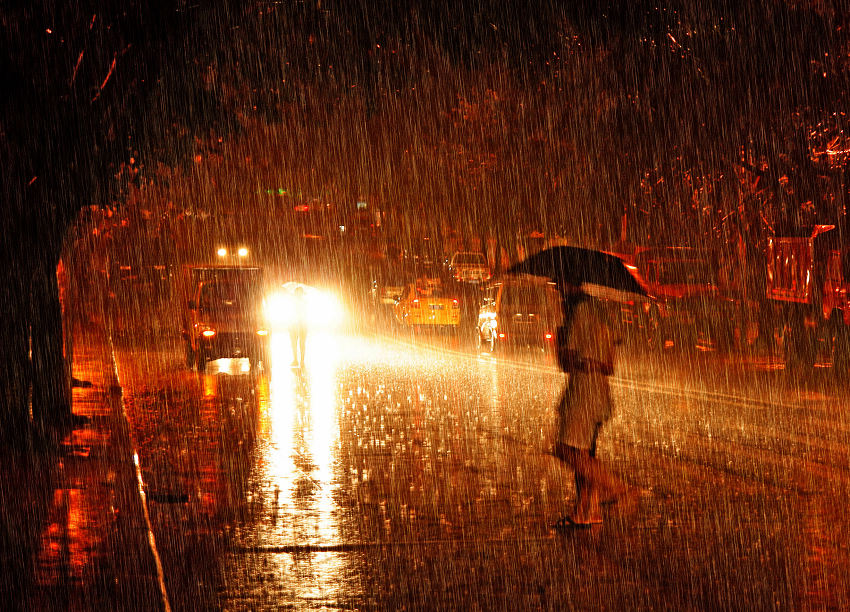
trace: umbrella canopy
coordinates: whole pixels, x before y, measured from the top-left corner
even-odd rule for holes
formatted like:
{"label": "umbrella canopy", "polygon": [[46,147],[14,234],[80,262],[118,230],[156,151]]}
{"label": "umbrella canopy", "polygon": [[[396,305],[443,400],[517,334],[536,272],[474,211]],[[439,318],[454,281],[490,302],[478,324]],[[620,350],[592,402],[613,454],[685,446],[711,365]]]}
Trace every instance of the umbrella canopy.
{"label": "umbrella canopy", "polygon": [[623,299],[629,296],[649,297],[649,293],[641,278],[617,256],[596,250],[567,246],[560,246],[542,250],[509,269],[512,274],[528,274],[550,278],[563,289],[570,288],[580,288],[592,296],[611,299]]}

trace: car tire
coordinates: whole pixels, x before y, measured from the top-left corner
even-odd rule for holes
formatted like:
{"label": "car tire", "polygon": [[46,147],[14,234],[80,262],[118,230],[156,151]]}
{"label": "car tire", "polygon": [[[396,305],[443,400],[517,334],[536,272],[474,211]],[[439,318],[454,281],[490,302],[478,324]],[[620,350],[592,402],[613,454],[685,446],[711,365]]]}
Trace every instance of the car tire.
{"label": "car tire", "polygon": [[196,358],[195,352],[192,348],[190,340],[187,339],[185,343],[185,363],[187,368],[191,369],[195,366]]}
{"label": "car tire", "polygon": [[786,324],[782,333],[783,350],[785,359],[786,371],[793,376],[800,377],[807,377],[815,367],[815,348],[811,333],[807,333],[802,317]]}
{"label": "car tire", "polygon": [[850,370],[850,332],[844,324],[841,317],[833,324],[832,360],[833,364],[833,372],[839,379],[844,380]]}
{"label": "car tire", "polygon": [[[728,352],[734,347],[734,330],[726,321],[712,321],[710,328],[710,339],[715,349],[722,352]],[[746,329],[742,333],[742,346],[746,346]]]}
{"label": "car tire", "polygon": [[204,348],[199,348],[197,352],[196,359],[196,368],[199,373],[205,373],[206,369],[208,361],[209,361],[207,352]]}

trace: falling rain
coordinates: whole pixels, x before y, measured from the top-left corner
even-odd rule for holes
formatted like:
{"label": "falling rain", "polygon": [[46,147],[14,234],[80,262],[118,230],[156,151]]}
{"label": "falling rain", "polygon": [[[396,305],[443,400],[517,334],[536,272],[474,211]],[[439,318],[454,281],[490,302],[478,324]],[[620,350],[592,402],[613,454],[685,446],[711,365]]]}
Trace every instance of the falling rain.
{"label": "falling rain", "polygon": [[2,199],[0,354],[0,591],[10,608],[36,610],[559,609],[848,609],[849,541],[842,511],[850,499],[850,246],[846,178],[850,11],[840,2],[558,2],[550,1],[353,3],[336,0],[54,3],[38,1],[5,6],[0,17],[0,148]]}

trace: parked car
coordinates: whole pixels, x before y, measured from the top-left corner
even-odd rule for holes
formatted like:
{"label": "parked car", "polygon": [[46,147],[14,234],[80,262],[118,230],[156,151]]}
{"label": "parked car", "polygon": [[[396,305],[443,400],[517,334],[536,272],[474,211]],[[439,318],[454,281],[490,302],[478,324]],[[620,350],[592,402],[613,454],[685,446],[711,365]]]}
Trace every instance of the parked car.
{"label": "parked car", "polygon": [[460,305],[458,297],[441,282],[427,279],[421,279],[407,285],[403,293],[396,301],[394,308],[395,321],[400,325],[416,331],[424,329],[443,329],[457,330],[460,323]]}
{"label": "parked car", "polygon": [[687,247],[666,247],[649,249],[638,253],[634,260],[637,270],[647,284],[656,301],[633,305],[631,320],[649,348],[663,348],[670,345],[711,347],[726,346],[731,342],[732,327],[728,305],[721,294],[718,286],[717,271],[709,252]]}
{"label": "parked car", "polygon": [[191,297],[186,303],[187,308],[183,333],[186,349],[186,362],[189,367],[195,367],[200,372],[205,371],[208,362],[227,357],[244,357],[249,359],[252,367],[268,358],[269,329],[265,320],[263,308],[263,297],[260,272],[257,268],[234,268],[195,268],[193,277],[199,278]]}
{"label": "parked car", "polygon": [[504,347],[529,347],[552,350],[557,329],[563,318],[560,294],[554,284],[538,277],[519,276],[502,278],[488,285],[482,295],[475,334],[478,349],[493,352]]}
{"label": "parked car", "polygon": [[392,308],[410,281],[410,276],[406,269],[399,265],[385,264],[374,269],[371,280],[370,292],[374,305],[379,308]]}
{"label": "parked car", "polygon": [[486,258],[483,253],[477,252],[456,252],[449,258],[448,268],[450,276],[457,282],[468,283],[483,283],[489,281],[492,275],[488,264]]}

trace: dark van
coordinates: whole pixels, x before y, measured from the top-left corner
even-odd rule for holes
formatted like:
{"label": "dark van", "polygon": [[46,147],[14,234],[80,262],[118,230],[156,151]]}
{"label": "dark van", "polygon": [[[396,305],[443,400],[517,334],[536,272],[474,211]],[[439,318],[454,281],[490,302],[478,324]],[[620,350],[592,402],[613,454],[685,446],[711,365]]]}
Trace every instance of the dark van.
{"label": "dark van", "polygon": [[264,314],[262,275],[259,268],[239,267],[210,267],[206,268],[194,268],[189,271],[193,288],[187,301],[183,332],[186,348],[186,362],[189,367],[194,366],[200,372],[205,371],[207,363],[220,358],[248,358],[253,369],[260,361],[267,361],[269,338],[269,331]]}
{"label": "dark van", "polygon": [[505,348],[533,347],[549,351],[553,349],[556,331],[562,320],[562,311],[560,295],[554,284],[538,277],[517,276],[503,278],[489,284],[484,290],[480,304],[476,332],[476,341],[480,350],[492,352]]}

